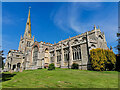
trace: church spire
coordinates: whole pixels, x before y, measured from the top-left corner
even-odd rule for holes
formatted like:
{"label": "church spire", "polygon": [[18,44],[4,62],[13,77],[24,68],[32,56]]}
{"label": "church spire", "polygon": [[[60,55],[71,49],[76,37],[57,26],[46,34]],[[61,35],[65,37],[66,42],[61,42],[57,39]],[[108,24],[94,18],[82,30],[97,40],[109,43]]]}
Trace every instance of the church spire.
{"label": "church spire", "polygon": [[29,11],[28,16],[27,23],[31,23],[30,18],[30,8],[32,7],[29,7]]}
{"label": "church spire", "polygon": [[31,38],[31,26],[30,13],[30,8],[32,7],[29,7],[29,11],[27,21],[25,30],[24,37]]}

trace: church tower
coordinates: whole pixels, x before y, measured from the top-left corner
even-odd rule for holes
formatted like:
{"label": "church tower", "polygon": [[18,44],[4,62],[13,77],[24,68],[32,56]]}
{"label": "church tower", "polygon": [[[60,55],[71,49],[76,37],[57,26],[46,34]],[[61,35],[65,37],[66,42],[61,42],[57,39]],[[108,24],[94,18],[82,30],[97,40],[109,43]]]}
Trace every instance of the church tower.
{"label": "church tower", "polygon": [[30,13],[30,8],[29,6],[29,11],[27,21],[25,30],[23,38],[21,34],[21,36],[20,43],[19,41],[19,46],[18,50],[23,51],[21,52],[26,53],[30,51],[31,47],[31,46],[34,42],[34,35],[32,39],[31,32],[31,26]]}

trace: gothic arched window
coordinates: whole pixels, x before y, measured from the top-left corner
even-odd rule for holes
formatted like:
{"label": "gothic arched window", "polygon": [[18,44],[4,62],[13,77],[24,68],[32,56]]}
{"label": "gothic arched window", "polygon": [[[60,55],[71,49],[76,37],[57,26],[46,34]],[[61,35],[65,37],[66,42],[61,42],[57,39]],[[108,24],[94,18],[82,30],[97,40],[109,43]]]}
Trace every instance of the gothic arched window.
{"label": "gothic arched window", "polygon": [[33,55],[33,61],[35,65],[37,64],[38,54],[38,47],[36,46],[34,46]]}
{"label": "gothic arched window", "polygon": [[64,49],[64,61],[68,61],[69,59],[69,49],[67,48],[68,49]]}
{"label": "gothic arched window", "polygon": [[30,41],[27,42],[27,47],[30,47]]}
{"label": "gothic arched window", "polygon": [[80,46],[74,46],[72,50],[73,50],[73,60],[80,60],[81,58],[81,51]]}
{"label": "gothic arched window", "polygon": [[59,51],[61,50],[57,51],[57,62],[61,61],[61,51]]}

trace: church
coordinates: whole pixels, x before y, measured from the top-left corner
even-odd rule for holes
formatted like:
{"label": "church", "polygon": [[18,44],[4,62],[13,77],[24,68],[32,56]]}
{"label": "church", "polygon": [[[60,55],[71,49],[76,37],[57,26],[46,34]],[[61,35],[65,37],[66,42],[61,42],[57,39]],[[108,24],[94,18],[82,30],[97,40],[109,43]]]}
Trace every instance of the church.
{"label": "church", "polygon": [[14,71],[37,69],[44,68],[48,68],[49,64],[54,63],[55,67],[66,68],[71,68],[71,66],[74,62],[75,63],[79,64],[79,69],[83,70],[87,70],[91,68],[91,65],[89,59],[90,50],[92,49],[99,48],[108,49],[105,37],[105,34],[102,32],[101,31],[99,27],[94,26],[93,30],[77,35],[73,37],[68,37],[68,39],[63,40],[53,44],[49,43],[46,43],[42,41],[39,42],[34,40],[34,36],[31,35],[31,27],[30,12],[30,8],[29,10],[28,17],[27,19],[25,31],[23,37],[21,36],[19,44],[18,50],[9,50],[6,60],[4,70],[7,71],[13,70]]}

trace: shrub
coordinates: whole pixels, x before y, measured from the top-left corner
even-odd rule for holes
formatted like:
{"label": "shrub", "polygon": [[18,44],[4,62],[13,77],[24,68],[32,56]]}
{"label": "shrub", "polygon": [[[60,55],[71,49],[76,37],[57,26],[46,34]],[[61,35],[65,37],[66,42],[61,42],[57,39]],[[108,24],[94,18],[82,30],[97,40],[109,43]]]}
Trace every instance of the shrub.
{"label": "shrub", "polygon": [[78,69],[79,65],[77,63],[73,63],[71,68],[74,69]]}
{"label": "shrub", "polygon": [[55,70],[55,68],[54,63],[50,63],[52,64],[49,64],[48,70]]}

